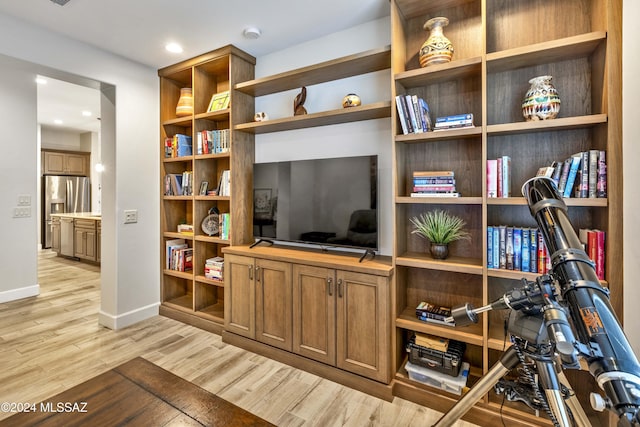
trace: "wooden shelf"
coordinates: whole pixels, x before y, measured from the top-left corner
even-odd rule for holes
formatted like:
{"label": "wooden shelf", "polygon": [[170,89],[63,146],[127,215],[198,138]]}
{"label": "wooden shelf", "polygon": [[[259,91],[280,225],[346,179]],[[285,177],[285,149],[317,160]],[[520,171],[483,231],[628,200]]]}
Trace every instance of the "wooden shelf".
{"label": "wooden shelf", "polygon": [[191,162],[194,158],[194,156],[182,156],[180,157],[162,158],[162,162],[166,163],[181,162]]}
{"label": "wooden shelf", "polygon": [[460,129],[452,129],[444,131],[433,131],[424,133],[400,135],[395,136],[395,141],[398,143],[412,143],[435,142],[457,139],[474,138],[479,138],[482,134],[482,128],[477,126],[473,127]]}
{"label": "wooden shelf", "polygon": [[224,321],[224,308],[223,304],[216,304],[207,306],[200,310],[196,311],[196,313],[201,314],[210,319],[216,322],[223,323]]}
{"label": "wooden shelf", "polygon": [[197,114],[194,117],[196,120],[205,119],[217,121],[228,120],[230,115],[230,109],[228,108],[226,109],[218,110],[210,112],[206,112]]}
{"label": "wooden shelf", "polygon": [[214,236],[199,235],[195,237],[196,242],[197,241],[204,242],[221,244],[228,245],[230,244],[230,240],[222,239],[218,237]]}
{"label": "wooden shelf", "polygon": [[191,294],[187,294],[170,300],[167,300],[162,303],[170,307],[182,310],[186,310],[191,311],[193,308],[193,297]]}
{"label": "wooden shelf", "polygon": [[436,2],[426,2],[422,0],[396,0],[397,6],[401,10],[404,17],[408,19],[438,12],[444,9],[456,8],[477,0],[443,0]]}
{"label": "wooden shelf", "polygon": [[234,89],[252,96],[261,96],[298,88],[354,76],[371,72],[388,69],[390,65],[390,45],[379,49],[375,49],[352,55],[293,70],[262,78],[236,84]]}
{"label": "wooden shelf", "polygon": [[432,65],[428,67],[402,72],[395,75],[395,81],[400,84],[406,89],[460,79],[472,77],[479,77],[481,72],[482,57],[474,57],[465,59],[452,61],[448,63]]}
{"label": "wooden shelf", "polygon": [[420,321],[416,318],[415,309],[406,308],[399,316],[396,320],[396,327],[423,333],[431,334],[464,342],[473,345],[482,346],[484,341],[482,333],[482,327],[481,323],[472,325],[462,328],[449,327]]}
{"label": "wooden shelf", "polygon": [[193,272],[191,271],[184,272],[173,270],[167,269],[163,269],[163,274],[174,277],[189,280],[193,280]]}
{"label": "wooden shelf", "polygon": [[175,126],[186,127],[190,128],[192,125],[193,116],[187,116],[183,117],[179,117],[166,120],[162,122],[163,127],[164,126]]}
{"label": "wooden shelf", "polygon": [[424,253],[411,252],[407,252],[396,258],[396,265],[400,266],[453,272],[479,275],[483,275],[482,259],[463,258],[451,256],[444,260],[437,260]]}
{"label": "wooden shelf", "polygon": [[234,127],[235,130],[256,134],[275,132],[306,128],[367,120],[390,117],[391,115],[391,103],[387,101],[376,103],[321,112],[278,119],[272,119],[262,122],[252,122],[239,124]]}
{"label": "wooden shelf", "polygon": [[195,278],[196,282],[202,283],[213,286],[224,288],[224,281],[219,280],[209,279],[202,275],[197,275]]}
{"label": "wooden shelf", "polygon": [[[608,204],[608,198],[565,198],[563,200],[567,206],[601,207],[606,208]],[[487,205],[506,206],[527,206],[528,204],[524,197],[510,197],[508,198],[487,198]]]}
{"label": "wooden shelf", "polygon": [[195,235],[191,234],[186,234],[178,232],[172,232],[166,231],[164,232],[163,233],[163,237],[170,238],[181,238],[187,240],[193,240]]}
{"label": "wooden shelf", "polygon": [[231,157],[229,152],[224,152],[226,153],[203,154],[198,154],[193,157],[197,160],[201,160],[218,159],[227,158]]}
{"label": "wooden shelf", "polygon": [[227,196],[217,196],[201,195],[197,195],[199,196],[195,196],[195,200],[200,201],[229,201],[231,197]]}
{"label": "wooden shelf", "polygon": [[569,59],[589,56],[600,46],[606,42],[607,35],[605,31],[598,31],[589,33],[526,46],[487,54],[487,71],[491,73],[538,65],[551,62],[568,60]]}
{"label": "wooden shelf", "polygon": [[558,118],[551,120],[534,121],[514,123],[494,124],[487,126],[487,133],[489,136],[508,135],[527,133],[543,132],[567,130],[592,127],[601,124],[607,123],[607,114],[595,114],[575,117]]}

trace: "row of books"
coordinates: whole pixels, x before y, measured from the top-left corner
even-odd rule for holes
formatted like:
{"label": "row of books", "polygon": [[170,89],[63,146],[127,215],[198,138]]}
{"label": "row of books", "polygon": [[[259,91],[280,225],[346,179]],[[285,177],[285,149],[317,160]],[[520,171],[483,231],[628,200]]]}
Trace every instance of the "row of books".
{"label": "row of books", "polygon": [[493,269],[503,269],[544,274],[550,269],[550,261],[548,252],[544,243],[542,234],[538,229],[532,228],[501,225],[499,226],[487,226],[487,267]]}
{"label": "row of books", "polygon": [[214,280],[222,281],[223,279],[224,257],[214,257],[206,260],[204,268],[204,274],[206,278]]}
{"label": "row of books", "polygon": [[228,213],[222,213],[220,214],[219,215],[219,235],[220,239],[224,240],[228,240],[230,236],[230,214]]}
{"label": "row of books", "polygon": [[166,247],[165,268],[169,270],[183,271],[188,271],[192,270],[193,264],[193,248],[189,247],[184,239],[171,239],[166,241]]}
{"label": "row of books", "polygon": [[473,118],[473,113],[462,114],[449,116],[439,117],[436,118],[436,122],[434,127],[434,131],[438,131],[454,129],[474,127]]}
{"label": "row of books", "polygon": [[230,185],[230,170],[223,170],[221,174],[217,189],[217,195],[222,196],[230,196],[231,192]]}
{"label": "row of books", "polygon": [[223,129],[221,130],[204,130],[197,133],[197,154],[216,154],[229,152],[230,148],[230,133],[229,129]]}
{"label": "row of books", "polygon": [[579,238],[584,247],[585,252],[594,263],[597,277],[601,280],[605,280],[605,232],[597,229],[579,229]]}
{"label": "row of books", "polygon": [[414,171],[412,177],[412,188],[411,197],[459,197],[459,193],[456,192],[456,186],[454,172],[452,171]]}
{"label": "row of books", "polygon": [[415,95],[397,95],[395,99],[399,119],[403,134],[418,133],[424,133],[432,130],[432,122],[429,107],[426,101],[422,98]]}
{"label": "row of books", "polygon": [[182,134],[176,134],[172,137],[165,138],[165,158],[171,158],[188,156],[192,156],[192,137],[188,135]]}
{"label": "row of books", "polygon": [[193,194],[193,171],[186,171],[181,174],[170,173],[165,175],[164,182],[164,196],[188,196]]}
{"label": "row of books", "polygon": [[486,163],[486,178],[487,198],[505,198],[511,196],[511,158],[508,156],[502,156],[496,159],[488,159]]}
{"label": "row of books", "polygon": [[590,150],[574,154],[563,161],[554,161],[551,166],[539,168],[537,175],[550,177],[556,183],[559,193],[565,198],[575,197],[576,198],[607,198],[607,181],[606,152],[602,150]]}

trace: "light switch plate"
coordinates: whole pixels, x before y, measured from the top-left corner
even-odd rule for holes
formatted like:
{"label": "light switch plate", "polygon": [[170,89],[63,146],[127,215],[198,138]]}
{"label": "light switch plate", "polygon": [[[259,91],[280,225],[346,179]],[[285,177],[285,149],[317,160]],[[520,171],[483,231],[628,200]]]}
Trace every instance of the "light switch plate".
{"label": "light switch plate", "polygon": [[133,209],[134,210],[124,210],[124,223],[127,224],[133,223],[137,223],[138,220],[137,215],[138,214],[137,210]]}

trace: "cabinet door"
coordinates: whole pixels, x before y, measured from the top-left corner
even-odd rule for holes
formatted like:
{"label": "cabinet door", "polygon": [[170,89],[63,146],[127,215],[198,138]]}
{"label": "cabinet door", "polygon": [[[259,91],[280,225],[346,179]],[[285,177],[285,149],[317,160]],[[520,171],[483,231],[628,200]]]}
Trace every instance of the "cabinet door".
{"label": "cabinet door", "polygon": [[64,153],[54,152],[44,152],[44,159],[43,174],[65,174],[65,157]]}
{"label": "cabinet door", "polygon": [[84,258],[86,251],[86,240],[85,231],[80,228],[74,228],[74,257]]}
{"label": "cabinet door", "polygon": [[335,365],[335,271],[330,269],[293,264],[293,278],[294,282],[293,291],[293,352],[330,365]]}
{"label": "cabinet door", "polygon": [[255,264],[256,320],[256,340],[288,351],[292,351],[292,296],[291,263],[258,259]]}
{"label": "cabinet door", "polygon": [[224,319],[226,330],[255,340],[255,302],[254,259],[250,257],[246,257],[227,254],[225,257],[225,275],[224,308],[225,312]]}
{"label": "cabinet door", "polygon": [[336,343],[337,357],[337,367],[380,381],[388,382],[389,378],[390,341],[389,334],[390,327],[389,320],[389,284],[387,278],[379,276],[351,272],[337,271],[336,276],[336,292],[337,296],[336,309],[337,339]]}
{"label": "cabinet door", "polygon": [[96,234],[94,230],[87,230],[85,233],[85,252],[86,258],[95,261],[96,259]]}
{"label": "cabinet door", "polygon": [[51,249],[56,252],[60,254],[60,236],[61,238],[60,222],[58,221],[52,221],[51,228],[52,232]]}
{"label": "cabinet door", "polygon": [[65,154],[65,172],[72,175],[78,175],[83,176],[87,175],[87,156],[79,154]]}

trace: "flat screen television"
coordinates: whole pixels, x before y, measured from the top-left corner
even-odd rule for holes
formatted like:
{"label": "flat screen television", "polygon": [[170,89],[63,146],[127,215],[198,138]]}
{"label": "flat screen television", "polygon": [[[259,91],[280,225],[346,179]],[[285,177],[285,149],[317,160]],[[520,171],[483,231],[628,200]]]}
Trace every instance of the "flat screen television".
{"label": "flat screen television", "polygon": [[314,159],[253,164],[254,206],[253,225],[255,238],[280,242],[291,242],[320,245],[324,248],[341,247],[374,251],[378,249],[378,221],[377,208],[378,194],[377,175],[377,155],[363,156]]}

